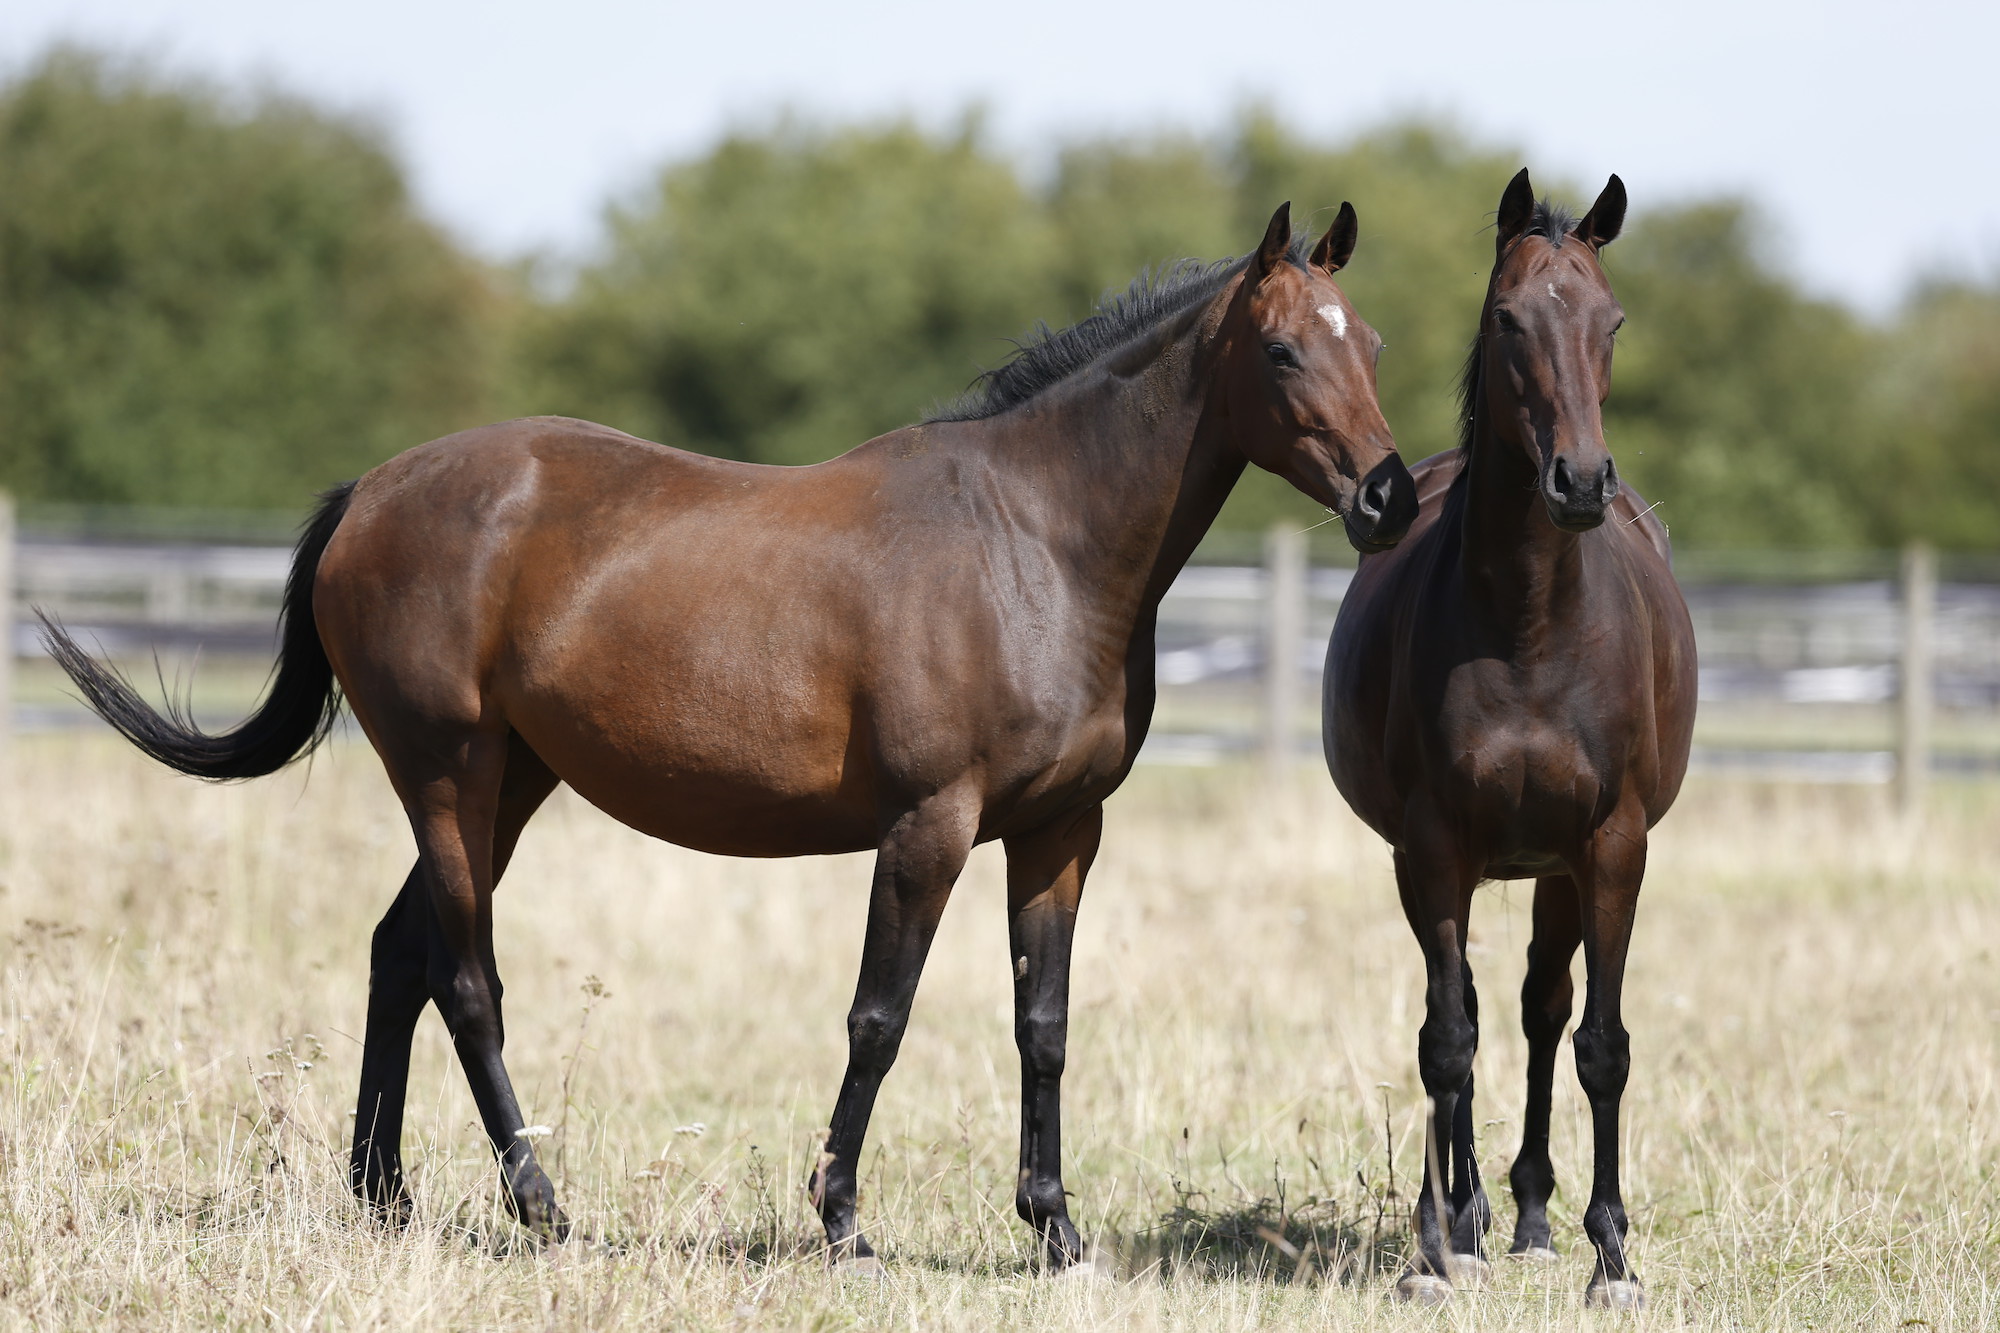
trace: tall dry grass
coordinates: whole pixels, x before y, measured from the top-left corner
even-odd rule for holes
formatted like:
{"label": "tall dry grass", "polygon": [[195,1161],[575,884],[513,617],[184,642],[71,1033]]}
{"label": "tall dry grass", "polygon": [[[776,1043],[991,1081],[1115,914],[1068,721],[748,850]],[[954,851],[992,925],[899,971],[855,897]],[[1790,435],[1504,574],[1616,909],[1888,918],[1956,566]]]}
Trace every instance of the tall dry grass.
{"label": "tall dry grass", "polygon": [[[1314,775],[1280,796],[1238,772],[1142,772],[1115,801],[1079,931],[1066,1124],[1077,1219],[1121,1272],[1118,1281],[1050,1282],[1034,1276],[1032,1236],[1011,1214],[1017,1098],[998,851],[980,850],[947,916],[864,1159],[864,1219],[890,1263],[882,1283],[831,1278],[819,1264],[801,1184],[836,1084],[864,909],[866,859],[757,863],[711,859],[646,841],[562,795],[532,825],[497,908],[512,1071],[571,1213],[591,1238],[545,1251],[506,1224],[469,1097],[435,1017],[420,1030],[409,1137],[418,1224],[397,1236],[364,1224],[343,1190],[371,927],[409,865],[409,836],[370,754],[340,745],[300,772],[229,790],[172,779],[101,738],[22,743],[8,792],[0,921],[0,1315],[13,1325],[790,1328],[1540,1328],[1602,1323],[1579,1308],[1591,1260],[1575,1223],[1588,1182],[1588,1116],[1564,1061],[1555,1111],[1560,1266],[1498,1269],[1497,1287],[1436,1315],[1385,1304],[1422,1151],[1414,1055],[1421,973],[1379,846]],[[1990,789],[1946,789],[1922,834],[1898,827],[1880,791],[1697,785],[1658,834],[1630,972],[1626,1192],[1654,1324],[1704,1328],[1989,1327],[2000,1321],[2000,1209],[1995,1206],[2000,830]],[[1501,1250],[1513,1216],[1504,1171],[1518,1137],[1524,1045],[1515,1028],[1528,886],[1482,889],[1471,943],[1486,1015],[1478,1110]]]}

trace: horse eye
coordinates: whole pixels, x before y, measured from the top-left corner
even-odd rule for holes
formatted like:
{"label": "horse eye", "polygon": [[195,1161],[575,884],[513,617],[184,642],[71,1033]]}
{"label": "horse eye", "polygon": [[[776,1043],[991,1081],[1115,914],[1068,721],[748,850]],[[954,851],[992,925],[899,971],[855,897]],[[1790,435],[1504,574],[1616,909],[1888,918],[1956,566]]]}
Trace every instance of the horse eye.
{"label": "horse eye", "polygon": [[1497,309],[1494,313],[1495,323],[1499,330],[1505,333],[1511,334],[1519,332],[1519,325],[1512,315],[1504,309]]}
{"label": "horse eye", "polygon": [[1626,321],[1622,316],[1611,331],[1611,335],[1615,338],[1625,325]]}
{"label": "horse eye", "polygon": [[1280,342],[1274,342],[1266,346],[1267,356],[1276,367],[1295,367],[1297,363],[1292,351],[1287,345]]}

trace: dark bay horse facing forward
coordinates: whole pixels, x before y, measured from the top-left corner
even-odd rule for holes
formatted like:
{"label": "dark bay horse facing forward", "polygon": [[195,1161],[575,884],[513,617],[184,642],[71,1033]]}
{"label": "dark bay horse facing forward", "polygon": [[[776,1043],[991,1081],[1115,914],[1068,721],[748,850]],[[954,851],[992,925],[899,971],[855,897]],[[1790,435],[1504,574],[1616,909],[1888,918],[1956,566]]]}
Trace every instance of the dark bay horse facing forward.
{"label": "dark bay horse facing forward", "polygon": [[1614,332],[1623,319],[1597,255],[1619,233],[1627,198],[1616,175],[1581,222],[1535,199],[1525,169],[1508,186],[1498,212],[1497,260],[1464,384],[1462,448],[1417,465],[1421,512],[1410,537],[1393,551],[1364,557],[1339,615],[1330,648],[1324,717],[1327,758],[1339,789],[1358,814],[1391,844],[1402,904],[1427,960],[1427,1014],[1418,1039],[1421,1080],[1434,1105],[1414,1265],[1397,1286],[1404,1297],[1433,1302],[1484,1273],[1482,1238],[1491,1216],[1478,1176],[1471,1107],[1479,1012],[1464,949],[1473,889],[1483,878],[1537,878],[1522,1021],[1530,1046],[1526,1125],[1511,1179],[1519,1210],[1513,1253],[1541,1257],[1554,1253],[1546,1209],[1554,1184],[1548,1144],[1552,1067],[1572,1006],[1571,958],[1581,943],[1589,981],[1584,1016],[1574,1040],[1579,1077],[1594,1114],[1595,1177],[1583,1224],[1598,1255],[1588,1295],[1594,1305],[1635,1306],[1642,1297],[1624,1250],[1627,1225],[1618,1185],[1619,1105],[1630,1062],[1620,1012],[1621,982],[1651,827],[1674,801],[1686,769],[1696,700],[1694,643],[1687,610],[1670,571],[1666,532],[1634,492],[1621,487],[1602,435],[1601,405],[1609,390]]}
{"label": "dark bay horse facing forward", "polygon": [[491,897],[526,822],[560,781],[629,826],[688,847],[746,856],[878,851],[849,1036],[849,1058],[813,1191],[835,1260],[874,1263],[856,1220],[856,1168],[877,1089],[896,1056],[926,953],[954,882],[975,842],[1004,841],[1023,1102],[1017,1205],[1059,1270],[1083,1253],[1061,1185],[1058,1084],[1064,1066],[1071,939],[1082,885],[1099,841],[1102,803],[1131,767],[1152,716],[1156,606],[1247,464],[1256,462],[1341,514],[1356,546],[1378,550],[1398,540],[1415,516],[1415,492],[1375,400],[1376,337],[1333,282],[1356,241],[1355,213],[1347,206],[1308,255],[1280,207],[1256,253],[1230,264],[1177,266],[1071,329],[1041,336],[956,408],[815,467],[767,467],[694,455],[572,420],[537,418],[475,430],[414,448],[326,498],[299,545],[286,595],[281,661],[266,702],[237,730],[211,738],[175,714],[163,718],[53,626],[48,646],[99,713],[148,753],[184,772],[221,780],[270,773],[324,738],[343,694],[386,768],[415,832],[419,860],[375,934],[352,1174],[354,1189],[391,1220],[409,1215],[399,1145],[413,1028],[428,1001],[440,1007],[522,1222],[556,1236],[568,1226],[528,1139],[502,1057],[501,989],[492,949]]}

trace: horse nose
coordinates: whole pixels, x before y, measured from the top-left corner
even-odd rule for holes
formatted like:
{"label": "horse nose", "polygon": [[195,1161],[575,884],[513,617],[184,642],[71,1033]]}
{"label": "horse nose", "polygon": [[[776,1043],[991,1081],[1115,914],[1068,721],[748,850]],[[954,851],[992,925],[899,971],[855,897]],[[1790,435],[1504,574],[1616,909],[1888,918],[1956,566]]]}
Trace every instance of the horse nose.
{"label": "horse nose", "polygon": [[1559,527],[1571,531],[1583,531],[1598,525],[1619,491],[1619,482],[1614,462],[1607,455],[1602,465],[1587,474],[1565,454],[1557,456],[1549,466],[1544,480],[1545,501],[1552,519]]}
{"label": "horse nose", "polygon": [[1406,534],[1417,513],[1415,484],[1399,456],[1393,453],[1362,479],[1347,525],[1350,542],[1363,551],[1380,550],[1392,546]]}

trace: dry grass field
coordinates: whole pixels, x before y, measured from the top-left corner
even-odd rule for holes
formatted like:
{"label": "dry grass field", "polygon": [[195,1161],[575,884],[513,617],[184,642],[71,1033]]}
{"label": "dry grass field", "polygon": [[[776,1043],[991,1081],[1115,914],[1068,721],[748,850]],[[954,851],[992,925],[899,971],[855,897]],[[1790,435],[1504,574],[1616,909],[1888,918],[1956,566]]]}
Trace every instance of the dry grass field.
{"label": "dry grass field", "polygon": [[[1041,1280],[1011,1206],[1017,1094],[997,848],[980,849],[947,917],[864,1160],[863,1213],[889,1264],[883,1281],[830,1277],[817,1257],[801,1183],[834,1091],[862,923],[866,861],[726,862],[647,842],[561,794],[531,827],[498,903],[511,1067],[567,1206],[589,1238],[542,1249],[497,1215],[494,1172],[440,1024],[429,1016],[419,1034],[410,1134],[418,1224],[395,1236],[363,1222],[343,1186],[371,927],[407,868],[410,840],[370,753],[341,743],[295,773],[221,790],[166,776],[103,738],[21,741],[7,786],[0,905],[0,1316],[9,1326],[895,1328],[1563,1328],[1632,1322],[1580,1308],[1590,1260],[1576,1224],[1587,1182],[1587,1115],[1565,1057],[1555,1106],[1560,1265],[1498,1265],[1496,1286],[1437,1313],[1387,1305],[1422,1151],[1414,1047],[1421,1002],[1419,959],[1394,901],[1386,853],[1310,771],[1288,795],[1235,771],[1142,771],[1116,800],[1080,926],[1066,1121],[1076,1215],[1116,1278]],[[1635,1064],[1627,1105],[1627,1194],[1652,1328],[1975,1328],[2000,1324],[2000,891],[2000,791],[1946,787],[1921,835],[1898,828],[1882,791],[1694,785],[1658,835],[1627,991]],[[1478,1105],[1501,1249],[1513,1216],[1504,1171],[1518,1140],[1524,1047],[1515,1025],[1528,886],[1482,889],[1472,933],[1487,1015]]]}

